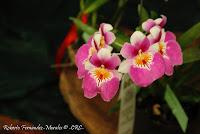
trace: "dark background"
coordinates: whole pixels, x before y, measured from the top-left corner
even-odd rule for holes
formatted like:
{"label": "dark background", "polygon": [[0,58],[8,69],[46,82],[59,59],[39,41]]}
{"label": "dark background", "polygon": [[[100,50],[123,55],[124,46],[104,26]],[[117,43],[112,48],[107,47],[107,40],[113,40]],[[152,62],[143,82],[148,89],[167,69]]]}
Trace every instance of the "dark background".
{"label": "dark background", "polygon": [[[56,51],[70,27],[71,21],[67,18],[70,16],[76,16],[79,10],[79,0],[27,0],[5,0],[0,2],[0,114],[8,115],[14,118],[26,120],[34,123],[35,124],[77,124],[76,119],[72,116],[59,91],[58,86],[59,77],[56,74],[54,69],[50,68],[50,65],[54,63]],[[154,10],[161,14],[168,16],[168,21],[167,28],[172,31],[183,32],[194,24],[200,21],[200,0],[170,0],[166,1],[162,0],[144,0],[144,7],[148,10]],[[126,27],[132,30],[137,26],[138,22],[137,8],[138,0],[129,0],[124,10],[125,10],[120,26]],[[104,21],[109,22],[113,12],[115,12],[117,0],[110,0],[107,4],[100,8],[98,12],[99,14],[98,23]]]}

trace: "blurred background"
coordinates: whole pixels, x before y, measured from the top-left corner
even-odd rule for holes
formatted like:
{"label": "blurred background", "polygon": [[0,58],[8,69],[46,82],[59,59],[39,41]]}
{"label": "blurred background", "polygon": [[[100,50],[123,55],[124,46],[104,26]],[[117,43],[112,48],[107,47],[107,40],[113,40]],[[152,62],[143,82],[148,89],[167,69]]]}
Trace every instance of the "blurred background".
{"label": "blurred background", "polygon": [[[52,1],[48,0],[33,0],[29,1],[25,0],[5,0],[0,2],[0,114],[8,116],[16,119],[25,120],[37,124],[80,124],[71,113],[68,107],[60,93],[58,85],[59,79],[59,75],[56,74],[55,69],[50,67],[53,64],[55,64],[55,55],[57,50],[69,29],[69,28],[72,23],[69,19],[70,16],[76,16],[79,11],[79,0],[56,0]],[[200,0],[195,0],[191,1],[185,0],[143,0],[144,7],[149,11],[153,10],[160,14],[165,14],[168,18],[167,29],[176,32],[183,32],[200,20]],[[139,19],[137,13],[137,6],[140,1],[138,0],[129,0],[124,9],[124,13],[118,27],[128,28],[133,31],[138,24]],[[117,4],[117,0],[111,0],[99,9],[97,23],[109,21],[116,9]]]}

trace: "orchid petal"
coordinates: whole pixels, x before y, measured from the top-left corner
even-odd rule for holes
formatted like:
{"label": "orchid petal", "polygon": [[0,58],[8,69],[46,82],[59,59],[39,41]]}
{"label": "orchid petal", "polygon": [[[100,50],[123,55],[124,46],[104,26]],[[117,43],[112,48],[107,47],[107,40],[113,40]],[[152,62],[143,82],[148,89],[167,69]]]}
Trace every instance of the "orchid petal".
{"label": "orchid petal", "polygon": [[104,35],[105,43],[109,45],[110,44],[111,44],[115,41],[116,37],[115,37],[114,33],[110,32],[106,32]]}
{"label": "orchid petal", "polygon": [[95,32],[93,37],[95,45],[99,46],[102,35],[98,32]]}
{"label": "orchid petal", "polygon": [[113,49],[114,48],[108,45],[105,47],[110,50],[110,53]]}
{"label": "orchid petal", "polygon": [[142,23],[142,27],[144,31],[149,32],[152,27],[156,25],[156,24],[153,19],[148,19],[148,20]]}
{"label": "orchid petal", "polygon": [[89,60],[91,64],[92,64],[97,67],[100,67],[102,65],[102,61],[101,60],[98,56],[97,54],[94,54]]}
{"label": "orchid petal", "polygon": [[125,43],[122,48],[120,52],[123,57],[126,58],[133,58],[136,54],[137,56],[138,51],[137,53],[138,49],[137,51],[134,46],[128,43]]}
{"label": "orchid petal", "polygon": [[155,42],[157,43],[152,44],[149,49],[150,52],[151,50],[151,53],[155,53],[159,52],[159,42]]}
{"label": "orchid petal", "polygon": [[164,27],[167,21],[167,17],[165,15],[161,15],[162,19],[162,20],[159,25],[159,26]]}
{"label": "orchid petal", "polygon": [[167,20],[167,17],[163,15],[160,16],[163,18],[159,18],[153,21],[155,22],[155,23],[161,27],[162,27],[166,24]]}
{"label": "orchid petal", "polygon": [[109,81],[104,83],[103,84],[101,87],[101,91],[100,94],[103,100],[106,101],[110,101],[116,94],[119,88],[119,86],[120,80],[118,78],[114,78]]}
{"label": "orchid petal", "polygon": [[103,49],[100,49],[98,53],[97,52],[97,56],[100,58],[98,59],[107,59],[111,57],[111,53],[110,49],[106,48],[101,48]]}
{"label": "orchid petal", "polygon": [[170,40],[172,41],[168,41],[166,45],[167,45],[166,52],[171,61],[173,65],[181,65],[183,63],[183,59],[182,52],[180,45],[174,40]]}
{"label": "orchid petal", "polygon": [[90,37],[87,42],[87,43],[90,47],[92,45],[93,37],[94,36],[90,36]]}
{"label": "orchid petal", "polygon": [[165,68],[163,59],[161,55],[157,53],[154,56],[154,57],[149,69],[139,68],[135,66],[131,66],[129,74],[133,82],[137,85],[143,87],[145,87],[151,84],[156,80],[163,76],[165,71]]}
{"label": "orchid petal", "polygon": [[88,58],[90,46],[86,44],[85,44],[81,46],[78,50],[75,56],[75,63],[78,68],[78,72],[77,73],[79,78],[82,78],[84,76],[85,72],[84,61]]}
{"label": "orchid petal", "polygon": [[122,74],[119,72],[117,71],[119,70],[111,70],[112,73],[114,77],[118,78],[120,81],[122,77]]}
{"label": "orchid petal", "polygon": [[83,81],[83,85],[82,86],[84,90],[84,95],[85,97],[90,99],[96,96],[98,92],[98,88],[95,80],[91,77],[90,73],[87,73],[84,78]]}
{"label": "orchid petal", "polygon": [[174,35],[175,34],[169,31],[167,31],[165,35],[165,37],[164,41],[166,42],[172,40],[176,40],[176,36]]}
{"label": "orchid petal", "polygon": [[119,72],[124,73],[128,73],[130,69],[130,68],[132,65],[133,60],[132,59],[128,59],[123,61],[122,61],[118,69]]}
{"label": "orchid petal", "polygon": [[136,31],[131,35],[130,40],[131,44],[135,45],[136,44],[140,44],[140,42],[142,42],[146,36],[141,32],[140,31]]}
{"label": "orchid petal", "polygon": [[147,37],[150,43],[150,44],[154,44],[156,41],[152,35],[150,33]]}
{"label": "orchid petal", "polygon": [[120,65],[121,61],[119,57],[120,56],[114,55],[112,55],[109,59],[104,61],[103,66],[104,64],[105,68],[113,70],[114,69],[118,66]]}
{"label": "orchid petal", "polygon": [[173,66],[169,58],[164,58],[165,66],[165,73],[167,76],[171,76],[173,73]]}
{"label": "orchid petal", "polygon": [[144,52],[148,50],[150,45],[150,43],[147,37],[145,37],[141,43],[136,46],[138,50],[142,50],[142,52]]}
{"label": "orchid petal", "polygon": [[105,34],[104,33],[112,30],[113,28],[114,27],[110,24],[106,23],[104,23],[100,24],[99,32],[100,30],[101,34]]}
{"label": "orchid petal", "polygon": [[161,28],[159,26],[155,26],[150,29],[150,33],[155,40],[158,40],[161,36]]}

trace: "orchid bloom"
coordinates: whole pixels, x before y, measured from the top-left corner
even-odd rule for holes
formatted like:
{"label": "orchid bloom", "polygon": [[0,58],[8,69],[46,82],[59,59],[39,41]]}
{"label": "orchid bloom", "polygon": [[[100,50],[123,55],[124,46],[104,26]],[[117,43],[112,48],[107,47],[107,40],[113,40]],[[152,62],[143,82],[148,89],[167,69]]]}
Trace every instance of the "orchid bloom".
{"label": "orchid bloom", "polygon": [[102,48],[108,47],[108,45],[112,44],[116,38],[114,34],[114,33],[111,32],[111,31],[113,28],[111,24],[103,23],[100,26],[99,31],[94,33],[93,39],[92,41],[92,45],[95,46],[96,49],[98,50]]}
{"label": "orchid bloom", "polygon": [[87,43],[81,46],[77,52],[75,58],[75,62],[78,68],[77,74],[80,79],[83,78],[86,71],[85,66],[88,64],[89,60],[93,54],[97,53],[101,48],[105,48],[105,47],[110,49],[110,51],[112,51],[112,47],[107,45],[113,43],[116,38],[114,34],[111,32],[109,32],[113,29],[112,25],[106,23],[102,23],[100,26],[99,31],[94,33],[94,35],[90,37],[90,38]]}
{"label": "orchid bloom", "polygon": [[148,37],[152,44],[151,46],[151,50],[157,52],[159,52],[162,56],[164,60],[165,64],[165,74],[169,76],[171,76],[173,73],[173,67],[176,65],[180,65],[183,63],[183,59],[181,47],[180,46],[176,40],[176,36],[171,32],[169,31],[165,32],[165,30],[158,26],[153,26],[155,27],[151,28],[150,33],[148,36]]}
{"label": "orchid bloom", "polygon": [[157,52],[153,52],[149,49],[150,45],[150,43],[148,39],[143,33],[139,31],[135,31],[132,35],[130,39],[130,42],[132,43],[125,43],[122,48],[120,52],[123,57],[127,59],[123,61],[119,67],[118,71],[122,73],[128,73],[133,82],[137,85],[143,87],[145,87],[149,85],[164,75],[165,68],[163,59],[161,55]]}
{"label": "orchid bloom", "polygon": [[89,61],[90,57],[95,53],[97,53],[97,51],[91,44],[92,38],[91,36],[87,43],[82,45],[78,50],[75,56],[75,63],[78,68],[77,74],[79,79],[83,78],[86,72],[85,66]]}
{"label": "orchid bloom", "polygon": [[167,21],[167,17],[163,15],[160,16],[163,18],[158,18],[154,20],[153,19],[149,19],[146,21],[142,23],[142,27],[144,31],[149,32],[150,32],[150,29],[155,26],[157,26],[164,27]]}
{"label": "orchid bloom", "polygon": [[120,81],[121,79],[121,75],[116,69],[116,68],[121,62],[120,57],[115,54],[111,54],[111,53],[110,49],[106,48],[103,48],[101,49],[91,57],[90,62],[86,68],[87,69],[87,73],[86,73],[84,78],[83,79],[83,84],[82,86],[84,90],[84,96],[88,98],[92,98],[96,96],[99,93],[104,101],[110,101],[116,94],[119,88]]}

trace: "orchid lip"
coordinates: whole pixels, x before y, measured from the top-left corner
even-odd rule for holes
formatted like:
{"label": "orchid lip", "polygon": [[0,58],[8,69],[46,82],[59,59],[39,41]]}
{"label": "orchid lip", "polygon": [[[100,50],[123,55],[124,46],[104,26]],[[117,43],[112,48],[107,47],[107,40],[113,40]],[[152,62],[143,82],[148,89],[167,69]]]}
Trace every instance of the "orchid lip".
{"label": "orchid lip", "polygon": [[92,71],[90,72],[92,77],[94,78],[96,82],[98,87],[100,87],[102,83],[106,82],[112,79],[113,75],[110,71],[106,69],[102,66],[103,67],[99,67],[92,69],[94,70],[90,70]]}
{"label": "orchid lip", "polygon": [[150,67],[153,59],[153,55],[149,52],[143,52],[139,51],[139,53],[134,59],[133,63],[136,67],[150,70]]}

